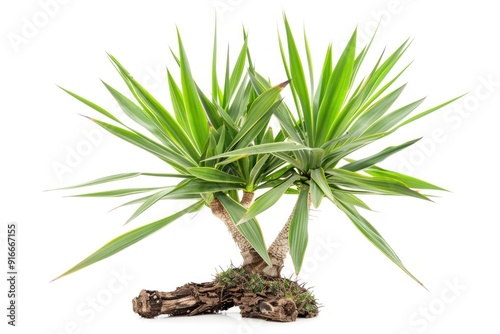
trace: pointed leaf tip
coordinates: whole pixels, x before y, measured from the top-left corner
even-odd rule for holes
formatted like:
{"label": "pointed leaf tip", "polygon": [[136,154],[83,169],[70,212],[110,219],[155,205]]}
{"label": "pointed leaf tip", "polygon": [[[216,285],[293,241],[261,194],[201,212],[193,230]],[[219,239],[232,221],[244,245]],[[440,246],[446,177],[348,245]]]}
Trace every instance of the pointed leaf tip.
{"label": "pointed leaf tip", "polygon": [[277,86],[277,87],[284,88],[291,82],[291,79],[290,79],[286,81],[281,83],[278,85]]}
{"label": "pointed leaf tip", "polygon": [[77,114],[80,116],[88,119],[92,121],[94,121],[94,119],[86,115],[81,114]]}
{"label": "pointed leaf tip", "polygon": [[63,276],[59,276],[55,278],[50,281],[49,280],[49,284],[61,278]]}

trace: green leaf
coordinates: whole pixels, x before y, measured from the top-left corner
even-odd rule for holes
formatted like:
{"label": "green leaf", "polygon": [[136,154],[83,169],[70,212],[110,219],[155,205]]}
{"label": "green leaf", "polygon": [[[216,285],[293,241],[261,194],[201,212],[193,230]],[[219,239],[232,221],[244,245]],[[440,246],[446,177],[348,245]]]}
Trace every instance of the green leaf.
{"label": "green leaf", "polygon": [[277,157],[290,164],[296,168],[301,171],[303,171],[305,170],[305,166],[303,165],[304,161],[300,161],[293,157],[285,153],[281,152],[276,152],[271,154]]}
{"label": "green leaf", "polygon": [[283,84],[275,86],[258,96],[256,100],[251,105],[246,119],[237,135],[233,140],[228,149],[232,148],[249,132],[254,128],[259,121],[267,115],[270,117],[271,116],[269,112],[270,110],[272,112],[276,102],[281,92],[288,82],[281,83]]}
{"label": "green leaf", "polygon": [[222,124],[222,119],[218,113],[217,108],[209,99],[200,89],[197,85],[197,90],[199,95],[206,114],[211,123],[214,128],[218,129]]}
{"label": "green leaf", "polygon": [[245,187],[239,184],[231,183],[214,182],[202,180],[194,179],[196,180],[191,180],[183,185],[182,187],[178,187],[169,194],[169,196],[172,195],[178,196],[179,195],[196,194],[209,193],[213,193],[221,191],[225,191],[242,189]]}
{"label": "green leaf", "polygon": [[324,196],[324,194],[320,187],[318,185],[314,180],[311,180],[310,183],[310,191],[312,203],[315,209],[319,207]]}
{"label": "green leaf", "polygon": [[305,28],[304,29],[304,41],[306,53],[308,67],[309,73],[309,78],[310,86],[311,96],[314,96],[314,79],[313,62],[309,44]]}
{"label": "green leaf", "polygon": [[[201,194],[183,194],[179,195],[175,194],[173,195],[169,193],[170,194],[168,194],[159,200],[170,200],[174,199],[179,200],[200,200],[201,198]],[[145,196],[129,201],[126,202],[120,205],[115,207],[108,212],[110,212],[122,207],[123,207],[136,204],[141,204],[145,202],[152,197],[157,193],[154,193],[149,195]],[[167,187],[166,189],[171,187]]]}
{"label": "green leaf", "polygon": [[225,76],[224,87],[221,104],[222,108],[226,109],[229,103],[230,97],[229,87],[230,83],[229,84],[230,76],[230,70],[229,66],[230,62],[230,48],[228,44],[226,55],[226,65]]}
{"label": "green leaf", "polygon": [[370,168],[363,170],[367,173],[373,176],[390,178],[404,183],[407,187],[415,189],[424,189],[433,190],[448,191],[445,189],[437,186],[414,177],[399,173],[383,169],[375,166],[371,166]]}
{"label": "green leaf", "polygon": [[423,284],[412,274],[408,271],[399,258],[389,245],[379,233],[365,218],[360,215],[354,207],[338,202],[337,205],[350,219],[362,234],[373,244],[385,255],[408,275],[413,279],[419,284],[423,286]]}
{"label": "green leaf", "polygon": [[[310,139],[314,140],[313,135],[315,130],[314,121],[312,113],[311,102],[303,68],[301,59],[287,18],[284,15],[284,20],[286,32],[289,58],[290,64],[290,73],[292,82],[291,84],[292,88],[296,93],[300,102],[300,106],[303,114],[306,131]],[[314,142],[309,142],[309,145],[313,146]]]}
{"label": "green leaf", "polygon": [[116,181],[122,180],[139,176],[148,176],[161,177],[184,178],[191,178],[191,175],[173,174],[152,173],[137,172],[133,173],[125,173],[117,174],[100,178],[84,183],[66,187],[51,189],[46,190],[48,191],[73,189],[90,186],[111,182]]}
{"label": "green leaf", "polygon": [[289,241],[290,253],[295,270],[297,274],[300,272],[308,242],[308,232],[309,210],[308,195],[309,197],[309,187],[306,185],[301,185],[299,196],[294,210],[290,225],[288,240]]}
{"label": "green leaf", "polygon": [[[303,134],[302,129],[296,126],[296,122],[291,112],[285,104],[281,103],[275,112],[275,116],[279,121],[283,131],[287,133],[293,141],[300,143],[304,143],[303,137],[305,137]],[[250,72],[249,75],[253,86],[257,94],[260,94],[271,87],[270,83],[257,73]]]}
{"label": "green leaf", "polygon": [[284,177],[292,173],[293,169],[293,166],[287,165],[284,166],[286,167],[283,167],[277,170],[273,170],[271,174],[266,175],[266,176],[264,179],[265,181],[276,180]]}
{"label": "green leaf", "polygon": [[261,157],[256,163],[250,172],[249,179],[247,186],[247,191],[252,192],[254,191],[254,187],[257,183],[260,177],[262,177],[262,172],[261,172],[264,167],[270,156],[267,154]]}
{"label": "green leaf", "polygon": [[137,105],[132,101],[119,92],[115,89],[103,81],[102,82],[107,89],[118,103],[121,108],[127,116],[147,130],[160,140],[167,146],[172,146],[171,141],[162,129],[158,125],[155,120],[151,118],[150,114]]}
{"label": "green leaf", "polygon": [[243,72],[245,68],[248,48],[247,45],[247,40],[245,37],[245,40],[239,55],[235,64],[229,80],[230,96],[232,96],[232,93],[235,92],[241,79]]}
{"label": "green leaf", "polygon": [[145,89],[140,85],[112,55],[108,55],[111,61],[125,82],[132,93],[144,110],[148,112],[155,121],[155,125],[165,132],[167,138],[180,149],[182,150],[192,158],[196,160],[199,156],[199,153],[190,139],[171,114]]}
{"label": "green leaf", "polygon": [[334,149],[324,157],[322,166],[326,171],[336,166],[339,161],[351,153],[369,144],[390,134],[392,132],[387,132],[385,133],[379,133],[371,135],[368,135],[353,139],[348,137],[342,144],[338,144],[338,147]]}
{"label": "green leaf", "polygon": [[344,141],[347,139],[352,138],[347,134],[345,134],[339,137],[335,138],[334,138],[324,143],[321,147],[324,151],[329,153],[333,148],[342,141]]}
{"label": "green leaf", "polygon": [[366,112],[369,107],[376,101],[378,97],[382,95],[386,90],[390,88],[393,84],[405,71],[410,66],[408,65],[393,78],[388,82],[384,86],[374,93],[369,91],[371,86],[369,86],[369,79],[364,82],[364,84],[360,85],[356,94],[344,108],[342,112],[334,133],[334,136],[347,130],[353,121],[359,116]]}
{"label": "green leaf", "polygon": [[426,200],[429,200],[429,198],[411,189],[409,189],[407,185],[395,179],[384,177],[369,177],[353,172],[341,169],[334,169],[336,170],[326,172],[333,176],[332,183],[334,185],[341,185],[353,189],[357,189],[369,191],[376,194],[395,195],[401,195],[413,197]]}
{"label": "green leaf", "polygon": [[381,88],[376,90],[404,53],[408,47],[409,43],[406,40],[389,58],[380,65],[383,55],[382,54],[374,68],[368,77],[359,86],[349,103],[345,106],[338,119],[336,119],[335,125],[333,133],[333,137],[345,132],[352,121],[358,115],[364,111],[381,95],[405,72],[409,65],[405,67],[393,78]]}
{"label": "green leaf", "polygon": [[82,261],[70,269],[53,280],[55,280],[75,272],[104,259],[111,256],[132,245],[164,227],[173,221],[188,213],[200,210],[203,206],[203,201],[200,201],[172,215],[149,224],[130,231],[112,240]]}
{"label": "green leaf", "polygon": [[208,135],[208,126],[206,117],[198,95],[195,83],[191,73],[191,71],[187,57],[179,31],[177,31],[178,39],[182,88],[184,96],[184,102],[187,113],[187,117],[192,135],[197,143],[198,150],[201,151],[205,145]]}
{"label": "green leaf", "polygon": [[87,182],[84,183],[71,186],[53,189],[48,190],[50,191],[55,190],[59,190],[72,189],[90,186],[96,185],[104,183],[122,180],[139,176],[142,173],[120,173],[122,174],[117,174],[100,178]]}
{"label": "green leaf", "polygon": [[230,183],[243,184],[247,182],[239,177],[222,171],[214,168],[208,167],[194,167],[187,170],[194,176],[203,180],[213,182]]}
{"label": "green leaf", "polygon": [[240,155],[239,155],[232,157],[231,157],[219,162],[214,166],[216,167],[221,167],[237,161],[244,158],[248,157],[248,155],[244,154]]}
{"label": "green leaf", "polygon": [[400,108],[381,118],[373,124],[367,129],[365,133],[368,134],[384,132],[389,130],[399,123],[403,119],[407,116],[421,104],[426,98],[421,99],[416,101],[405,106]]}
{"label": "green leaf", "polygon": [[316,168],[318,169],[313,169],[311,172],[311,177],[312,179],[318,186],[327,198],[328,198],[333,202],[334,202],[334,198],[329,185],[328,184],[326,177],[322,168]]}
{"label": "green leaf", "polygon": [[154,187],[152,188],[129,188],[113,190],[104,191],[96,192],[81,194],[66,196],[69,197],[119,197],[131,195],[138,194],[155,190],[160,189],[162,189],[162,187]]}
{"label": "green leaf", "polygon": [[[256,219],[252,219],[244,224],[237,224],[236,226],[242,234],[252,246],[255,250],[270,267],[272,263],[267,252],[267,248],[264,239],[261,228]],[[215,196],[222,204],[229,214],[234,223],[236,224],[246,212],[246,209],[239,203],[222,193],[216,193]]]}
{"label": "green leaf", "polygon": [[268,110],[262,118],[258,120],[258,121],[238,142],[235,148],[243,148],[249,146],[252,142],[256,144],[260,144],[265,133],[269,126],[269,123],[273,115],[279,106],[282,102],[282,100],[279,100]]}
{"label": "green leaf", "polygon": [[333,195],[335,199],[337,199],[347,204],[353,205],[359,207],[372,211],[370,207],[365,203],[353,194],[353,191],[349,190],[344,190],[338,189],[331,187],[333,188],[330,188]]}
{"label": "green leaf", "polygon": [[299,175],[293,175],[287,179],[280,184],[257,198],[253,204],[249,207],[247,211],[240,220],[238,224],[244,223],[270,208],[282,197],[285,192],[295,181],[299,179]]}
{"label": "green leaf", "polygon": [[327,87],[332,71],[332,44],[329,44],[326,54],[321,75],[319,82],[318,88],[314,97],[313,106],[314,117],[317,119],[317,115],[321,101],[323,101],[326,91]]}
{"label": "green leaf", "polygon": [[373,155],[368,157],[346,165],[342,167],[342,169],[352,171],[358,171],[373,165],[382,161],[388,157],[412,145],[421,139],[420,138],[413,140],[409,141],[400,145],[388,147],[385,149]]}
{"label": "green leaf", "polygon": [[226,140],[227,133],[225,127],[226,126],[222,126],[219,131],[220,131],[220,135],[218,139],[217,146],[216,144],[214,154],[220,154],[224,152]]}
{"label": "green leaf", "polygon": [[435,111],[440,109],[449,104],[450,104],[455,101],[466,95],[466,94],[459,96],[443,103],[439,105],[420,113],[407,120],[398,126],[397,128],[399,128],[403,126],[413,122],[420,118],[425,116]]}
{"label": "green leaf", "polygon": [[141,205],[132,215],[126,222],[125,224],[127,224],[136,218],[145,211],[157,202],[162,199],[168,194],[173,191],[174,187],[169,187],[167,188],[162,190],[150,196],[149,197],[148,199],[144,201]]}
{"label": "green leaf", "polygon": [[58,86],[61,89],[81,102],[92,108],[100,113],[105,116],[120,124],[122,124],[120,120],[119,120],[114,116],[110,113],[101,107],[94,103],[62,87]]}
{"label": "green leaf", "polygon": [[146,112],[144,111],[132,101],[111,86],[105,82],[101,80],[101,81],[113,97],[118,103],[121,108],[125,113],[129,117],[137,123],[142,126],[148,130],[152,128],[151,120]]}
{"label": "green leaf", "polygon": [[90,119],[94,122],[99,125],[112,134],[149,152],[161,159],[165,161],[178,170],[183,171],[188,167],[196,166],[195,162],[173,150],[165,146],[160,145],[147,137],[136,132],[131,131],[94,119]]}
{"label": "green leaf", "polygon": [[320,148],[314,148],[308,151],[304,151],[307,155],[307,169],[314,169],[319,168],[322,164],[322,163],[324,156],[324,150]]}
{"label": "green leaf", "polygon": [[250,168],[250,158],[248,157],[246,157],[242,159],[237,160],[236,166],[238,170],[238,174],[243,178],[246,180],[249,178]]}
{"label": "green leaf", "polygon": [[[169,71],[167,70],[168,81],[170,96],[176,119],[182,128],[186,129],[190,129],[189,122],[182,92]],[[190,131],[191,138],[193,138],[193,135]]]}
{"label": "green leaf", "polygon": [[221,121],[226,128],[229,129],[233,130],[232,133],[237,133],[239,129],[238,128],[235,122],[228,113],[228,112],[218,105],[216,105],[216,109],[219,114],[221,117]]}
{"label": "green leaf", "polygon": [[[369,105],[393,83],[394,79],[392,80],[376,93],[373,96],[373,94],[398,62],[409,47],[410,43],[409,39],[407,39],[381,64],[377,63],[376,67],[370,75],[369,79],[366,84],[366,89],[364,94],[363,102]],[[400,74],[404,72],[408,66],[407,66],[395,77],[397,78]],[[379,61],[381,61],[382,55]]]}
{"label": "green leaf", "polygon": [[270,143],[262,144],[234,150],[221,154],[205,159],[208,160],[217,159],[221,158],[237,156],[243,155],[243,156],[272,153],[291,151],[300,150],[309,150],[309,148],[300,144],[293,142],[278,142],[276,143]]}
{"label": "green leaf", "polygon": [[217,68],[217,24],[215,24],[214,33],[213,49],[212,62],[212,93],[213,101],[215,102],[219,101],[219,95],[218,95],[220,88],[218,83]]}
{"label": "green leaf", "polygon": [[385,114],[398,98],[401,94],[406,86],[405,84],[397,89],[383,97],[376,102],[368,109],[362,113],[359,117],[349,129],[349,133],[353,136],[358,136],[364,133],[365,130],[378,120]]}
{"label": "green leaf", "polygon": [[334,69],[329,79],[324,98],[321,102],[318,113],[317,120],[318,127],[316,133],[316,144],[321,145],[327,141],[331,140],[330,135],[334,130],[335,121],[343,105],[349,91],[352,81],[352,77],[354,66],[356,45],[357,31],[355,31],[343,52]]}
{"label": "green leaf", "polygon": [[254,91],[252,84],[246,78],[244,79],[232,100],[232,102],[229,107],[228,113],[232,119],[238,122],[243,119],[244,116],[248,109],[247,109],[251,102],[252,95]]}

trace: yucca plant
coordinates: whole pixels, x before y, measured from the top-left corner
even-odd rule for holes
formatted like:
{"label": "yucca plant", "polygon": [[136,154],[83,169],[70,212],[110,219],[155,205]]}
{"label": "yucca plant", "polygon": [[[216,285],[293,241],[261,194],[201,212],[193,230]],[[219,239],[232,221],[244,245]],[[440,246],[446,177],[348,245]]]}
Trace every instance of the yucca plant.
{"label": "yucca plant", "polygon": [[[298,316],[308,317],[317,315],[317,307],[313,296],[305,289],[288,280],[279,278],[286,256],[290,253],[296,272],[300,271],[307,245],[310,206],[319,207],[324,196],[345,213],[355,225],[371,242],[415,280],[380,234],[360,214],[357,208],[370,209],[358,196],[366,194],[401,195],[429,199],[418,190],[444,190],[429,183],[375,166],[387,157],[413,144],[416,140],[397,145],[356,161],[349,158],[351,153],[444,106],[453,100],[410,117],[411,113],[422,103],[423,99],[394,110],[390,109],[404,89],[404,85],[394,89],[394,84],[407,67],[390,78],[391,70],[396,66],[410,43],[406,42],[384,60],[383,55],[367,76],[358,81],[358,72],[371,45],[356,53],[356,31],[335,65],[330,44],[327,50],[320,78],[316,83],[313,75],[311,54],[305,37],[305,51],[309,73],[309,84],[289,22],[285,17],[286,45],[279,40],[287,81],[277,85],[272,84],[255,69],[249,52],[246,31],[239,55],[232,68],[228,53],[223,81],[217,76],[217,33],[214,40],[211,94],[206,93],[195,83],[181,37],[178,33],[178,50],[173,56],[180,70],[180,82],[167,71],[173,113],[171,113],[137,82],[113,56],[109,56],[135,101],[104,83],[130,121],[122,120],[103,108],[67,90],[69,94],[94,109],[108,120],[89,119],[109,132],[151,153],[171,166],[173,173],[134,172],[114,175],[63,189],[86,187],[138,177],[156,177],[160,180],[173,179],[179,183],[152,188],[130,188],[93,192],[75,195],[81,197],[107,197],[140,195],[122,205],[139,205],[127,223],[133,220],[157,202],[165,200],[194,200],[192,204],[167,217],[128,232],[111,241],[59,277],[72,273],[114,254],[146,237],[186,214],[209,207],[214,215],[224,222],[240,250],[243,260],[241,268],[231,268],[219,274],[214,282],[203,285],[188,285],[168,294],[168,298],[156,291],[144,290],[134,301],[134,310],[144,317],[153,317],[159,314],[188,315],[216,312],[239,304],[242,315],[280,321],[292,321]],[[256,216],[273,206],[284,194],[297,194],[298,198],[294,208],[279,234],[268,249]],[[288,84],[295,103],[291,109],[283,100],[282,93]],[[269,124],[272,117],[279,119],[281,129],[275,134]],[[193,299],[188,308],[184,301],[188,294]],[[262,194],[253,202],[254,192],[262,190]],[[250,292],[254,293],[254,299],[244,298]]]}
{"label": "yucca plant", "polygon": [[[119,104],[125,115],[142,127],[142,131],[132,128],[103,108],[64,88],[66,92],[105,116],[111,123],[92,118],[88,118],[114,135],[131,143],[155,155],[173,168],[176,173],[127,173],[109,176],[64,189],[80,188],[142,176],[176,179],[180,180],[176,185],[153,188],[129,188],[79,194],[74,197],[110,197],[149,194],[121,205],[141,204],[126,223],[134,219],[160,200],[197,200],[193,204],[166,218],[131,231],[112,241],[77,265],[64,273],[60,277],[67,275],[114,254],[147,236],[187,213],[198,211],[205,205],[210,207],[215,215],[223,220],[240,249],[245,260],[244,266],[250,266],[255,256],[270,263],[262,233],[257,220],[253,219],[247,223],[236,225],[252,200],[255,190],[269,186],[271,181],[279,181],[279,175],[273,175],[274,171],[285,163],[280,159],[269,154],[265,155],[239,156],[235,159],[215,159],[214,156],[255,145],[264,146],[269,151],[278,148],[294,149],[297,145],[283,142],[285,138],[282,132],[274,136],[269,121],[280,102],[279,95],[287,83],[280,84],[257,94],[245,71],[249,57],[246,37],[233,69],[229,69],[230,62],[227,58],[224,85],[220,87],[216,73],[217,53],[214,45],[213,64],[213,93],[211,99],[200,90],[193,79],[180,34],[178,34],[179,51],[174,56],[180,69],[180,83],[176,82],[171,73],[167,71],[170,94],[174,115],[169,112],[145,89],[141,86],[113,56],[108,56],[137,102],[131,100],[106,83],[104,85]],[[242,191],[241,201],[238,191]]]}
{"label": "yucca plant", "polygon": [[[421,190],[445,190],[437,186],[410,176],[385,169],[376,165],[392,155],[416,143],[420,138],[387,148],[361,159],[355,160],[348,158],[350,154],[455,101],[458,97],[424,111],[411,115],[421,104],[425,98],[417,100],[396,109],[392,108],[405,88],[406,84],[394,88],[397,81],[410,64],[404,66],[397,74],[391,74],[410,44],[408,39],[384,60],[384,52],[369,73],[360,79],[358,73],[371,46],[371,42],[357,53],[357,31],[355,30],[337,62],[333,62],[332,45],[328,45],[319,80],[315,81],[313,73],[312,58],[306,34],[304,34],[304,52],[308,63],[302,61],[298,46],[286,16],[284,20],[286,39],[286,46],[280,36],[280,50],[286,74],[289,80],[294,103],[292,109],[283,102],[279,105],[275,113],[287,142],[299,145],[295,150],[275,151],[271,154],[287,163],[282,169],[290,173],[289,180],[296,177],[290,187],[299,193],[294,211],[280,233],[282,247],[279,252],[269,251],[274,267],[281,267],[289,251],[296,271],[300,271],[307,245],[309,212],[311,204],[317,209],[325,197],[346,214],[363,235],[408,275],[421,284],[404,266],[396,254],[374,227],[359,213],[358,208],[371,209],[358,195],[386,195],[407,196],[426,200],[430,199]],[[275,187],[252,203],[240,223],[249,221],[274,204],[286,190]],[[238,156],[255,154],[265,148],[265,144],[254,146],[214,156],[214,159],[224,157],[232,161]],[[257,92],[261,93],[270,88],[270,82],[250,68],[250,78]]]}

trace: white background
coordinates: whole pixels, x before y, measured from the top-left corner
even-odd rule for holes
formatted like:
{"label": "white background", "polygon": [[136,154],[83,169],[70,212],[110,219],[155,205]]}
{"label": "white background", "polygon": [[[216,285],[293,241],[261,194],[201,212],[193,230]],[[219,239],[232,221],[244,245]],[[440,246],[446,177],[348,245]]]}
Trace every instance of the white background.
{"label": "white background", "polygon": [[[2,199],[0,242],[2,269],[6,261],[5,227],[10,221],[18,224],[19,295],[18,328],[6,326],[6,281],[1,279],[2,327],[13,333],[87,333],[132,332],[281,333],[300,333],[306,330],[337,333],[409,334],[418,333],[499,333],[499,288],[498,197],[499,179],[497,173],[500,76],[498,37],[500,23],[494,2],[484,0],[466,1],[395,0],[329,1],[262,1],[239,0],[195,1],[66,1],[3,1],[0,10],[1,34],[1,194]],[[401,103],[427,95],[426,107],[469,91],[469,96],[428,118],[423,119],[384,142],[385,146],[424,135],[422,142],[384,162],[384,166],[420,177],[452,190],[431,203],[411,199],[375,198],[366,199],[376,211],[367,215],[402,258],[407,267],[431,290],[426,292],[391,263],[353,228],[352,224],[325,201],[310,225],[310,242],[301,279],[310,283],[323,306],[318,318],[285,324],[240,319],[237,309],[221,315],[143,320],[131,311],[131,299],[143,288],[168,291],[189,281],[209,281],[217,269],[240,261],[238,252],[222,224],[206,211],[175,223],[129,249],[92,267],[49,284],[50,280],[117,235],[174,211],[176,203],[159,206],[126,227],[121,226],[134,208],[106,212],[123,201],[63,198],[67,193],[42,191],[116,173],[138,171],[165,171],[165,166],[154,158],[103,132],[77,114],[94,115],[90,110],[55,87],[61,85],[112,109],[116,107],[97,78],[102,78],[124,92],[125,88],[104,54],[110,51],[162,102],[168,103],[165,67],[176,68],[168,47],[176,48],[175,25],[181,30],[195,75],[201,86],[209,90],[211,48],[215,13],[218,17],[220,51],[230,42],[233,59],[240,44],[242,24],[250,31],[250,46],[259,71],[269,74],[276,83],[284,80],[277,42],[277,28],[282,29],[281,13],[285,10],[298,37],[305,23],[318,70],[328,41],[333,43],[336,56],[357,25],[362,43],[381,19],[381,28],[368,61],[372,65],[386,44],[390,52],[409,36],[415,38],[403,62],[415,61],[400,82],[410,81]],[[288,198],[260,218],[268,243],[283,223],[294,202]],[[67,162],[74,150],[87,148],[86,156]],[[53,168],[67,166],[63,173]],[[88,134],[95,140],[89,145]]]}

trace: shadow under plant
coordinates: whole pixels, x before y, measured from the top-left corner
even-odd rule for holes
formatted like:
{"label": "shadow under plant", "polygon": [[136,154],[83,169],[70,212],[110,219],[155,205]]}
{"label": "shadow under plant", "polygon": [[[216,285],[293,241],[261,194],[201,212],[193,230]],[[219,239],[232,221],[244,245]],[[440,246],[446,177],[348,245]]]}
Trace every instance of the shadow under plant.
{"label": "shadow under plant", "polygon": [[[93,192],[75,195],[81,197],[137,196],[122,205],[139,205],[128,223],[162,200],[191,200],[192,204],[171,215],[128,232],[111,241],[59,277],[67,275],[108,257],[141,240],[185,215],[208,207],[226,226],[242,255],[243,262],[240,268],[231,268],[217,276],[213,282],[186,285],[168,293],[144,290],[134,301],[134,310],[144,317],[153,317],[160,314],[181,315],[217,312],[237,304],[243,316],[279,321],[293,321],[298,316],[311,317],[317,315],[317,304],[313,296],[301,285],[280,277],[285,258],[290,254],[296,274],[301,270],[308,241],[308,225],[311,207],[318,208],[325,198],[346,214],[356,228],[386,256],[417,282],[421,284],[404,266],[396,254],[374,227],[360,214],[359,209],[371,210],[359,196],[368,194],[409,196],[425,200],[430,200],[422,191],[435,191],[444,189],[421,180],[377,166],[384,159],[414,144],[418,139],[387,148],[357,161],[350,158],[350,154],[443,107],[456,99],[413,115],[424,98],[395,109],[393,105],[406,86],[393,87],[408,66],[393,72],[409,45],[408,40],[386,58],[382,55],[367,75],[359,81],[358,72],[370,48],[371,42],[357,53],[357,35],[355,31],[337,62],[333,63],[332,46],[328,46],[319,80],[315,82],[308,42],[304,38],[307,62],[303,62],[286,16],[284,20],[286,38],[279,41],[287,81],[274,86],[256,71],[248,48],[246,31],[240,52],[233,66],[226,59],[224,80],[220,81],[217,75],[217,38],[214,42],[211,97],[205,93],[194,81],[180,34],[178,38],[178,53],[172,53],[180,70],[180,84],[167,72],[173,115],[130,75],[117,59],[110,55],[111,61],[125,82],[136,101],[131,100],[109,85],[104,84],[126,114],[142,130],[137,130],[103,108],[67,90],[69,94],[92,108],[108,120],[89,119],[114,135],[153,154],[174,169],[174,173],[143,172],[112,175],[69,188],[92,186],[139,177],[156,177],[162,186],[151,188],[127,188]],[[257,216],[273,206],[285,194],[297,195],[296,204],[275,240],[267,247]],[[295,105],[287,106],[280,95],[289,86]],[[280,128],[276,133],[269,124],[273,116],[279,120]],[[266,191],[254,201],[254,193],[259,190]],[[164,185],[167,180],[175,180],[174,184]]]}

